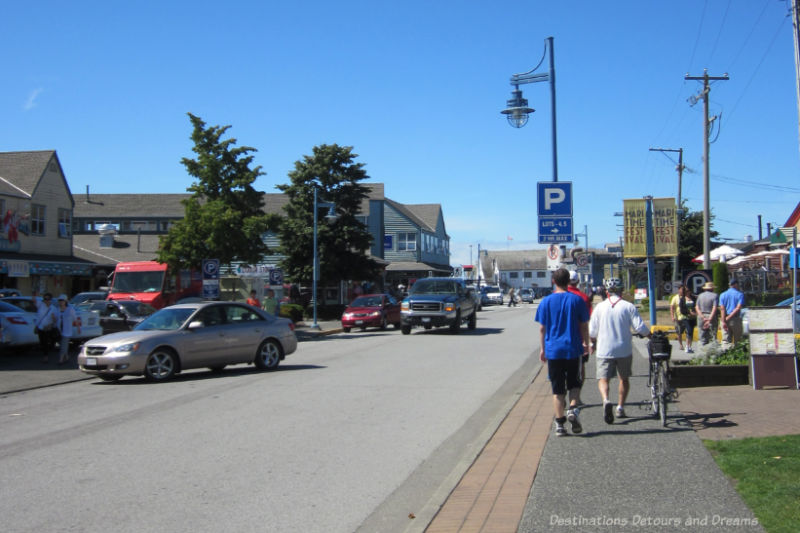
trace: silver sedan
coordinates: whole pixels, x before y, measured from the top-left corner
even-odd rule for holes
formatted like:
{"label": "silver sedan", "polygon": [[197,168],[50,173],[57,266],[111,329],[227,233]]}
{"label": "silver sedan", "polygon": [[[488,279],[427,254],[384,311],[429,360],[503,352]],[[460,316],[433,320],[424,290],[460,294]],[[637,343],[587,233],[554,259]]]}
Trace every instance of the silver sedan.
{"label": "silver sedan", "polygon": [[149,381],[165,381],[183,370],[207,367],[218,372],[229,364],[248,363],[265,370],[274,370],[284,358],[296,350],[297,342],[293,323],[288,319],[276,317],[252,306],[233,302],[202,302],[175,305],[162,309],[151,315],[132,330],[101,336],[84,344],[78,357],[78,366],[83,372],[97,376],[106,381],[115,381],[126,375],[144,375]]}

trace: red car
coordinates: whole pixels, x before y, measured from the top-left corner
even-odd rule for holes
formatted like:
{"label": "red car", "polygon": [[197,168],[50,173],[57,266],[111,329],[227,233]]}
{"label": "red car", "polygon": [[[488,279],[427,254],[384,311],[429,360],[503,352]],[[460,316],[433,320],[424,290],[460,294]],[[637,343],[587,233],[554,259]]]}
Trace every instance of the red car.
{"label": "red car", "polygon": [[387,294],[371,294],[360,296],[353,300],[344,311],[341,319],[343,331],[350,332],[352,328],[357,327],[364,330],[368,327],[377,327],[384,330],[390,323],[397,329],[401,324],[400,304],[395,298]]}

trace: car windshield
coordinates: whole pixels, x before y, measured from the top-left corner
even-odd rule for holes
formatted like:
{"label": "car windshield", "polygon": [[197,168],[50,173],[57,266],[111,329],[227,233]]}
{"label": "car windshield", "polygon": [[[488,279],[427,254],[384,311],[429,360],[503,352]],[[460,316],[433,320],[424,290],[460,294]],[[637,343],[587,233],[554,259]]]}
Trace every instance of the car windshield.
{"label": "car windshield", "polygon": [[350,303],[350,307],[377,307],[381,305],[381,297],[377,296],[371,296],[369,297],[359,297],[354,300]]}
{"label": "car windshield", "polygon": [[140,272],[116,272],[114,279],[110,293],[147,293],[158,292],[162,290],[165,271],[142,271]]}
{"label": "car windshield", "polygon": [[490,287],[484,287],[484,293],[496,293],[500,292],[500,289],[498,287],[494,287],[488,286]]}
{"label": "car windshield", "polygon": [[413,286],[410,292],[412,294],[448,294],[457,292],[458,288],[458,282],[447,280],[418,280]]}
{"label": "car windshield", "polygon": [[164,308],[154,313],[133,329],[139,331],[146,330],[163,330],[167,331],[179,329],[194,312],[195,308]]}

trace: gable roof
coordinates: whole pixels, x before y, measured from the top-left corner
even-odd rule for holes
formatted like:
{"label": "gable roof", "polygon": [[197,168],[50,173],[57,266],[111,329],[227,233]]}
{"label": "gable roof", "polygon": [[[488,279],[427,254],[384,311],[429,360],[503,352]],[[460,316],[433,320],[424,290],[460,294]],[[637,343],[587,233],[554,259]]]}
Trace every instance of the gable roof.
{"label": "gable roof", "polygon": [[55,150],[44,150],[42,151],[0,152],[0,192],[6,195],[32,197],[50,161],[54,158],[60,167]]}
{"label": "gable roof", "polygon": [[77,195],[73,211],[73,217],[99,217],[103,218],[114,217],[154,217],[183,218],[185,214],[185,209],[181,201],[190,198],[191,194],[186,193],[182,194],[95,194]]}
{"label": "gable roof", "polygon": [[784,227],[789,227],[798,226],[798,223],[800,223],[800,201],[793,211],[784,225]]}

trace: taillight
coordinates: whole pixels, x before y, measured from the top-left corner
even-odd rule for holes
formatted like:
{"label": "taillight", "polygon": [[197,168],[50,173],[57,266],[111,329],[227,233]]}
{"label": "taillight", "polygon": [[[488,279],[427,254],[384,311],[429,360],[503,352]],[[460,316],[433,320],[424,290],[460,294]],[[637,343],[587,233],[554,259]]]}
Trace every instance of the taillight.
{"label": "taillight", "polygon": [[22,317],[11,316],[6,318],[9,324],[23,325],[27,325],[29,323],[24,319],[26,318]]}

